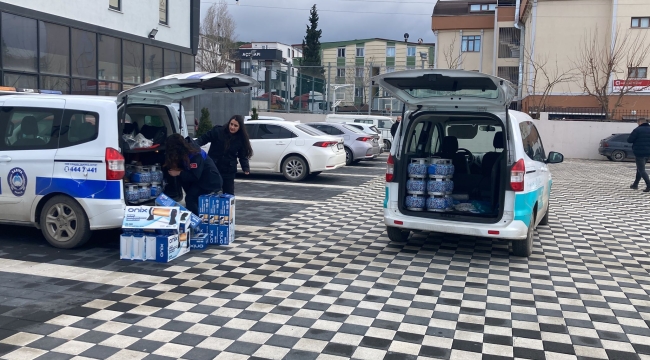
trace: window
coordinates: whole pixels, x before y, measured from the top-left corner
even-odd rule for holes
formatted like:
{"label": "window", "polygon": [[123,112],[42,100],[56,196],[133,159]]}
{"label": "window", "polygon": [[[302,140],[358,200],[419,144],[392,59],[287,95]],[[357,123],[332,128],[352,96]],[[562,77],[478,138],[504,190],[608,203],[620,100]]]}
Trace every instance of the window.
{"label": "window", "polygon": [[634,78],[643,79],[647,78],[647,67],[637,67],[635,68],[630,68],[628,69],[629,73],[629,78]]}
{"label": "window", "polygon": [[650,17],[633,17],[631,20],[631,27],[634,28],[649,28],[650,26]]}
{"label": "window", "polygon": [[120,11],[121,9],[121,0],[109,0],[109,8],[115,10]]}
{"label": "window", "polygon": [[529,121],[520,123],[520,129],[522,137],[523,146],[524,150],[530,159],[541,162],[545,161],[546,155],[542,143],[541,139],[537,130],[535,126],[532,122]]}
{"label": "window", "polygon": [[407,56],[416,56],[416,47],[410,46],[408,47],[407,48]]}
{"label": "window", "polygon": [[356,57],[364,57],[365,52],[365,48],[363,47],[357,47],[356,50]]}
{"label": "window", "polygon": [[354,122],[357,123],[372,124],[373,122],[372,120],[364,119],[355,119]]}
{"label": "window", "polygon": [[144,57],[142,44],[124,40],[123,43],[123,81],[127,83],[136,84],[142,83],[143,69],[143,59]]}
{"label": "window", "polygon": [[242,62],[241,60],[241,73],[250,76],[251,74],[251,61],[247,60],[243,60]]}
{"label": "window", "polygon": [[318,124],[314,125],[309,125],[327,134],[334,135],[339,135],[344,134],[342,131],[337,128],[333,126],[327,125]]}
{"label": "window", "polygon": [[620,142],[627,143],[627,140],[629,136],[629,134],[621,134],[623,135],[618,135],[613,137],[609,139],[609,142]]}
{"label": "window", "polygon": [[2,62],[4,70],[28,71],[33,72],[37,72],[37,21],[32,19],[6,13],[2,13],[1,19],[2,49]]}
{"label": "window", "polygon": [[180,52],[173,51],[165,49],[164,52],[164,75],[176,74],[181,72],[181,65]]}
{"label": "window", "polygon": [[34,89],[38,89],[37,82],[37,75],[31,75],[16,73],[17,74],[5,72],[4,75],[4,85],[7,86],[19,88]]}
{"label": "window", "polygon": [[518,85],[519,77],[519,67],[517,66],[507,67],[503,67],[499,66],[498,69],[497,76],[501,78],[505,79],[509,81],[514,85]]}
{"label": "window", "polygon": [[384,129],[389,129],[391,128],[393,124],[391,121],[387,120],[378,120],[378,122],[379,128]]}
{"label": "window", "polygon": [[389,46],[391,47],[387,47],[386,52],[386,57],[395,57],[396,49],[395,51],[395,46]]}
{"label": "window", "polygon": [[62,111],[57,109],[37,108],[15,107],[2,107],[0,110],[0,126],[4,139],[0,145],[0,149],[7,150],[27,150],[56,149],[58,145],[61,114]]}
{"label": "window", "polygon": [[363,78],[364,76],[364,68],[360,67],[359,67],[355,69],[355,76],[358,78]]}
{"label": "window", "polygon": [[291,131],[283,127],[276,125],[263,124],[259,124],[257,131],[257,139],[285,139],[289,138],[296,137]]}
{"label": "window", "polygon": [[195,68],[194,60],[194,56],[193,56],[189,54],[182,54],[181,57],[181,72],[184,73],[190,72],[194,72]]}
{"label": "window", "polygon": [[100,80],[117,81],[121,81],[121,60],[122,56],[121,49],[121,40],[117,38],[111,37],[104,35],[98,35],[98,42],[99,62],[98,77]]}
{"label": "window", "polygon": [[337,77],[345,78],[345,70],[347,69],[343,68],[337,68]]}
{"label": "window", "polygon": [[145,45],[145,50],[144,54],[145,64],[144,68],[145,70],[145,82],[147,82],[163,77],[163,52],[162,48]]}
{"label": "window", "polygon": [[248,134],[250,139],[258,139],[256,136],[256,125],[254,124],[245,124],[246,131]]}
{"label": "window", "polygon": [[40,88],[47,90],[56,90],[60,91],[64,94],[70,94],[70,83],[69,78],[65,77],[41,76],[41,83]]}
{"label": "window", "polygon": [[363,97],[363,94],[364,92],[362,87],[355,87],[354,91],[355,97],[359,98]]}
{"label": "window", "polygon": [[67,147],[92,141],[98,138],[99,117],[98,113],[75,110],[65,110],[61,128],[61,136],[59,148]]}
{"label": "window", "polygon": [[325,133],[315,128],[309,126],[303,125],[296,125],[296,128],[301,131],[309,135],[314,136],[319,136],[326,135]]}
{"label": "window", "polygon": [[80,30],[72,28],[71,31],[71,47],[72,75],[75,76],[90,78],[97,78],[97,60],[96,56],[97,52],[96,37],[95,33]]}
{"label": "window", "polygon": [[351,126],[360,130],[363,130],[363,127],[359,125],[355,125],[351,124],[348,126]]}
{"label": "window", "polygon": [[69,75],[70,71],[69,52],[70,48],[69,37],[69,28],[67,27],[44,22],[39,22],[39,56],[40,72],[46,74]]}
{"label": "window", "polygon": [[347,130],[352,131],[350,132],[361,134],[365,134],[365,132],[354,127],[350,125],[346,124],[342,124],[341,126]]}
{"label": "window", "polygon": [[168,23],[168,0],[159,0],[159,23],[167,25]]}
{"label": "window", "polygon": [[341,47],[337,49],[337,57],[340,58],[345,58],[345,54],[346,50],[345,47]]}
{"label": "window", "polygon": [[461,51],[466,52],[478,52],[480,51],[481,41],[481,36],[463,36],[462,38]]}
{"label": "window", "polygon": [[496,4],[473,4],[471,5],[470,6],[470,12],[493,11],[496,9]]}

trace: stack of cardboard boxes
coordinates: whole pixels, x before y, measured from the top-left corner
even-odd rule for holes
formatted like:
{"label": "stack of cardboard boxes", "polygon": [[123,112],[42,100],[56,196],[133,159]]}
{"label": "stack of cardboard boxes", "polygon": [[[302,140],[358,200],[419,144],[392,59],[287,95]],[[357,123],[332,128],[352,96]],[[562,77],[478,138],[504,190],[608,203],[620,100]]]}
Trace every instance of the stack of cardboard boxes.
{"label": "stack of cardboard boxes", "polygon": [[199,231],[207,235],[207,243],[213,245],[229,245],[234,241],[235,223],[235,196],[227,194],[220,195],[207,195],[199,197],[199,216],[201,220],[199,227]]}

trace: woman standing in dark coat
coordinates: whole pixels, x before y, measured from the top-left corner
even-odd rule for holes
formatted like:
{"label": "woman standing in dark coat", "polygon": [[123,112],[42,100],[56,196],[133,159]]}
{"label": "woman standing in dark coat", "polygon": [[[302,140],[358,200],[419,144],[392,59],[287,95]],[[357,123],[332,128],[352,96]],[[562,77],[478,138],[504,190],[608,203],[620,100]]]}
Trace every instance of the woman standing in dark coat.
{"label": "woman standing in dark coat", "polygon": [[215,163],[220,173],[223,180],[223,193],[234,195],[234,181],[237,170],[237,161],[238,159],[242,169],[247,176],[250,173],[249,160],[253,155],[249,137],[244,126],[244,118],[240,115],[234,115],[229,121],[227,126],[216,126],[207,133],[198,138],[197,141],[200,146],[211,143],[208,153]]}

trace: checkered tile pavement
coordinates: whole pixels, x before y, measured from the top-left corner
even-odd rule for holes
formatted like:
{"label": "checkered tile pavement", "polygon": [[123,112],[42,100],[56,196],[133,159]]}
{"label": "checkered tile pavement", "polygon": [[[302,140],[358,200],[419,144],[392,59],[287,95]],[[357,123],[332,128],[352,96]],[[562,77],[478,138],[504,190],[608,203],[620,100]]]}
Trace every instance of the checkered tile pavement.
{"label": "checkered tile pavement", "polygon": [[555,179],[550,226],[538,228],[534,255],[527,260],[509,255],[507,242],[415,232],[407,244],[391,243],[386,237],[382,220],[383,181],[377,178],[319,205],[311,206],[274,224],[274,229],[238,235],[235,245],[194,252],[165,268],[166,276],[155,282],[138,281],[46,320],[36,331],[19,328],[0,330],[2,359],[335,359],[597,359],[650,359],[650,274],[650,252],[649,195],[627,189],[634,172],[625,164],[568,161],[552,168]]}

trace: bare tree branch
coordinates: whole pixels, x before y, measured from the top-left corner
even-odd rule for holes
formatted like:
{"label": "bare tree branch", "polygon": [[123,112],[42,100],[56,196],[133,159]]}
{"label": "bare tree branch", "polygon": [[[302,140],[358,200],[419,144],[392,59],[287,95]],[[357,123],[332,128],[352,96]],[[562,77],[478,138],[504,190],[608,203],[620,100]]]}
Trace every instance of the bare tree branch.
{"label": "bare tree branch", "polygon": [[557,85],[573,81],[575,78],[574,69],[569,69],[561,72],[556,58],[554,65],[549,63],[547,55],[532,55],[528,49],[524,49],[524,60],[531,76],[526,85],[527,94],[530,98],[529,104],[532,103],[532,107],[536,112],[535,117],[539,118],[540,113],[545,106],[549,96]]}
{"label": "bare tree branch", "polygon": [[443,50],[443,55],[448,69],[459,69],[461,64],[462,55],[456,51],[455,46],[456,41],[456,37],[454,37],[448,48]]}
{"label": "bare tree branch", "polygon": [[235,31],[236,25],[228,10],[228,6],[225,0],[220,0],[219,3],[211,5],[207,11],[200,28],[199,50],[196,59],[197,67],[204,71],[213,72],[229,72],[234,71],[233,59],[237,48]]}
{"label": "bare tree branch", "polygon": [[[632,32],[628,30],[623,33],[618,29],[614,32],[612,42],[602,41],[598,35],[597,27],[593,32],[585,33],[578,56],[575,61],[576,67],[581,76],[583,91],[587,94],[595,98],[604,112],[608,114],[621,106],[625,95],[647,89],[649,86],[639,86],[638,81],[634,81],[635,69],[642,66],[645,62],[650,52],[650,43],[646,42],[646,32]],[[620,84],[615,96],[611,87],[615,81]]]}

